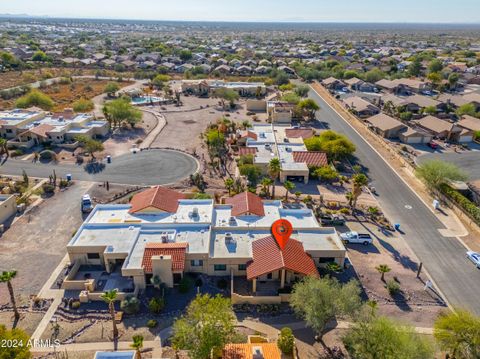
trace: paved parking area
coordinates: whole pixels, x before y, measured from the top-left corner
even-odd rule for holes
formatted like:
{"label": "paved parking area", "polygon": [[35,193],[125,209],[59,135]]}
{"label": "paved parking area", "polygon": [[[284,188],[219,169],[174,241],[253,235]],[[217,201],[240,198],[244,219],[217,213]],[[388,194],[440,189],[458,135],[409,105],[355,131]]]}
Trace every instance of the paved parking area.
{"label": "paved parking area", "polygon": [[[11,228],[0,237],[0,271],[16,269],[18,273],[13,283],[16,294],[24,298],[39,291],[66,253],[66,245],[83,220],[80,208],[80,197],[90,189],[91,183],[85,182],[76,182],[72,187],[46,200],[33,210],[30,215],[26,214],[14,223]],[[0,293],[0,304],[8,302],[7,291],[2,289]]]}

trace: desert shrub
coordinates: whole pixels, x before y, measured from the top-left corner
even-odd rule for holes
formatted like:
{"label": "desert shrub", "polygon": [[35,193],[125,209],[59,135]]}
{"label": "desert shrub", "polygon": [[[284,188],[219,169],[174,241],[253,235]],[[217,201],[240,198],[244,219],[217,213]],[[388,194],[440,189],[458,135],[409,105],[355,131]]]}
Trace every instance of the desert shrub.
{"label": "desert shrub", "polygon": [[24,96],[20,98],[16,101],[15,106],[19,108],[26,108],[30,107],[35,106],[39,107],[45,110],[49,110],[55,105],[52,99],[40,91],[36,90],[37,89],[33,89]]}
{"label": "desert shrub", "polygon": [[277,341],[277,344],[282,353],[286,354],[290,354],[293,352],[295,339],[293,333],[291,329],[287,327],[285,327],[281,329],[280,334]]}
{"label": "desert shrub", "polygon": [[52,184],[48,183],[44,183],[42,186],[42,189],[45,194],[50,194],[54,193],[55,188]]}
{"label": "desert shrub", "polygon": [[400,292],[400,286],[396,281],[392,279],[387,282],[386,287],[390,295],[392,296]]}
{"label": "desert shrub", "polygon": [[66,77],[63,77],[59,79],[59,84],[65,85],[73,83],[72,82],[72,80],[70,78]]}
{"label": "desert shrub", "polygon": [[71,303],[71,308],[74,309],[79,309],[81,304],[80,301],[75,301]]}
{"label": "desert shrub", "polygon": [[121,301],[120,306],[123,311],[128,314],[135,314],[139,312],[140,306],[140,302],[137,297],[129,296],[127,297]]}
{"label": "desert shrub", "polygon": [[157,327],[158,323],[157,320],[151,319],[152,320],[148,320],[147,323],[147,327],[149,328],[153,328]]}
{"label": "desert shrub", "polygon": [[90,100],[82,98],[73,103],[73,110],[76,112],[88,112],[93,110],[94,108],[94,103]]}
{"label": "desert shrub", "polygon": [[150,311],[151,312],[157,314],[161,312],[164,308],[165,306],[165,302],[164,298],[152,298],[149,302],[148,307]]}

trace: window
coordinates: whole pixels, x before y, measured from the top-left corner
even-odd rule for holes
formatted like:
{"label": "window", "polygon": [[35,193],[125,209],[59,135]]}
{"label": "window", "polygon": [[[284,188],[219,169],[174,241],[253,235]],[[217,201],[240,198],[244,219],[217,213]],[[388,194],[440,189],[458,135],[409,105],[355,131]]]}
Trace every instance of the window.
{"label": "window", "polygon": [[87,258],[90,259],[100,259],[100,254],[98,253],[87,253]]}
{"label": "window", "polygon": [[268,273],[267,275],[267,279],[272,279],[272,273]]}
{"label": "window", "polygon": [[246,264],[239,264],[238,266],[238,270],[241,271],[245,271],[246,269]]}
{"label": "window", "polygon": [[203,266],[203,260],[191,260],[191,266],[194,267],[199,267]]}
{"label": "window", "polygon": [[226,269],[226,264],[215,264],[214,267],[214,271],[226,271],[227,267]]}
{"label": "window", "polygon": [[335,258],[333,257],[323,257],[319,258],[319,263],[321,264],[330,263],[335,261]]}
{"label": "window", "polygon": [[6,133],[13,133],[12,129],[6,129]]}

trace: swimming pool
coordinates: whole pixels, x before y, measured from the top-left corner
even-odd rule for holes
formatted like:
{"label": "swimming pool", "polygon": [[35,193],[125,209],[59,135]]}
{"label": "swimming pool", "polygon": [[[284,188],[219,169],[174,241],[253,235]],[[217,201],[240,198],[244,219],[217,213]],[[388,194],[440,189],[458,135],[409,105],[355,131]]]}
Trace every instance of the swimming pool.
{"label": "swimming pool", "polygon": [[140,96],[132,98],[131,104],[137,106],[152,104],[157,104],[166,102],[166,99],[161,97],[153,96]]}

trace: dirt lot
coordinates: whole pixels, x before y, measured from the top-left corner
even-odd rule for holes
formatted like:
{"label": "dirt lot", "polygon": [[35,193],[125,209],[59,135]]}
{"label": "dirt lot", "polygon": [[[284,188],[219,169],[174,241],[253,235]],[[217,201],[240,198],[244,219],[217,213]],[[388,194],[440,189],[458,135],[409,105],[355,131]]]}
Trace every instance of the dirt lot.
{"label": "dirt lot", "polygon": [[[419,327],[431,327],[438,314],[447,307],[441,298],[432,289],[424,290],[425,282],[429,279],[423,271],[419,280],[416,276],[419,264],[418,260],[408,248],[402,239],[398,237],[393,233],[386,234],[381,232],[375,224],[364,222],[347,222],[347,228],[341,228],[341,232],[351,230],[363,233],[370,233],[374,240],[372,245],[351,244],[347,245],[348,255],[353,265],[354,270],[362,284],[369,299],[377,301],[379,314],[385,315],[395,318],[399,318],[409,324]],[[385,281],[394,280],[399,283],[402,293],[393,299],[389,294],[379,272],[374,268],[381,264],[387,264],[392,270],[385,274]]]}
{"label": "dirt lot", "polygon": [[[53,99],[55,105],[52,111],[60,111],[67,107],[72,107],[73,102],[82,98],[90,99],[104,92],[105,85],[111,81],[105,80],[98,80],[87,78],[77,78],[70,84],[63,84],[59,83],[47,86],[39,89]],[[0,108],[10,108],[14,107],[16,99],[11,99],[7,100],[0,100]],[[117,82],[121,88],[132,84],[132,82],[125,81],[121,82]]]}
{"label": "dirt lot", "polygon": [[[25,312],[21,312],[21,317],[19,322],[18,322],[16,327],[21,329],[25,331],[29,335],[33,334],[33,333],[43,317],[44,313]],[[11,328],[13,323],[13,312],[0,312],[0,323],[5,325],[9,328]]]}

